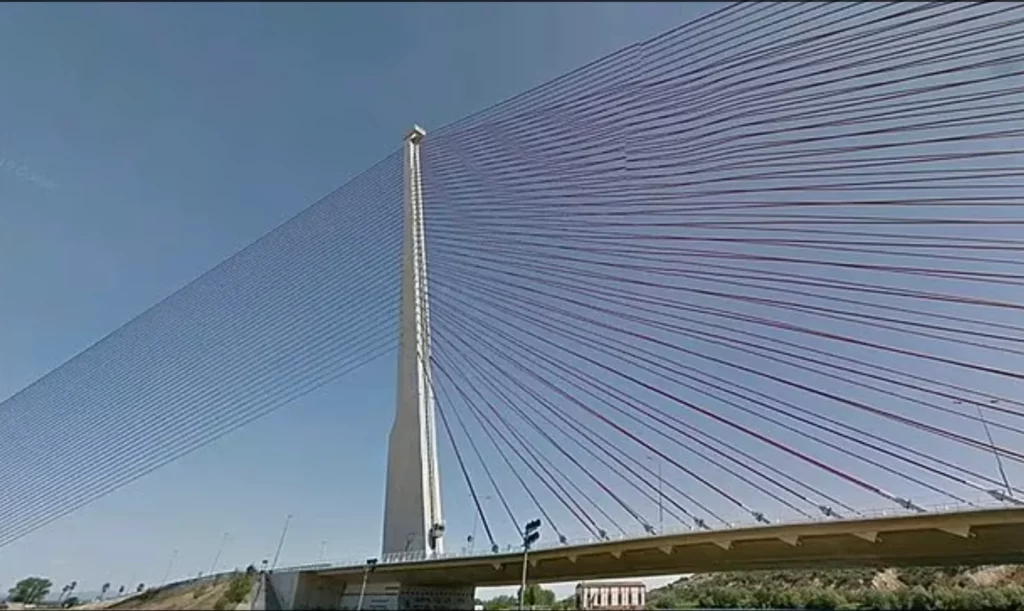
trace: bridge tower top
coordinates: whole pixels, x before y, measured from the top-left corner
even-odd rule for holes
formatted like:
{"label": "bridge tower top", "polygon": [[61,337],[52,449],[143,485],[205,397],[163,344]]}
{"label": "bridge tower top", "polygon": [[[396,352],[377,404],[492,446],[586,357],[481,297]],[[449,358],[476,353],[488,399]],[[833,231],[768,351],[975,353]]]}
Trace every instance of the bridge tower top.
{"label": "bridge tower top", "polygon": [[431,381],[429,300],[427,286],[420,152],[420,146],[426,132],[414,125],[404,140],[404,234],[396,413],[389,440],[383,543],[383,554],[410,552],[441,553],[444,524],[442,517],[435,426],[435,403]]}

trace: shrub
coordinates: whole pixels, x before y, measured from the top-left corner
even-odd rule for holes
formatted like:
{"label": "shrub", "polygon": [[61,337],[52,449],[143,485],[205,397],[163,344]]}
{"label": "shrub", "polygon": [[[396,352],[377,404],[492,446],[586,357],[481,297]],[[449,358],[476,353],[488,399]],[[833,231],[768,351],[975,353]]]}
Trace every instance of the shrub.
{"label": "shrub", "polygon": [[224,597],[229,603],[237,604],[242,602],[248,595],[251,589],[252,583],[252,577],[249,575],[236,573],[232,576]]}
{"label": "shrub", "polygon": [[846,601],[842,595],[832,588],[810,588],[805,602],[805,606],[813,609],[832,610],[836,609],[845,604]]}

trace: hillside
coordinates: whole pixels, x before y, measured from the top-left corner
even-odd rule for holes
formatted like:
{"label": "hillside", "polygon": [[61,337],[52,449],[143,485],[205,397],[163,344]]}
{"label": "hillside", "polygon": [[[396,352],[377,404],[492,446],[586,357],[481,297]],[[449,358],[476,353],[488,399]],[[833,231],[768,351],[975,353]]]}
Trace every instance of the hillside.
{"label": "hillside", "polygon": [[1024,564],[986,567],[921,567],[878,570],[868,569],[745,572],[694,575],[650,592],[648,596],[649,605],[655,608],[756,608],[875,609],[986,609],[992,611],[1024,608]]}
{"label": "hillside", "polygon": [[75,609],[146,610],[158,611],[221,610],[249,609],[248,599],[256,576],[238,572],[200,580],[194,580],[161,588],[149,590],[144,593],[100,606],[84,605]]}

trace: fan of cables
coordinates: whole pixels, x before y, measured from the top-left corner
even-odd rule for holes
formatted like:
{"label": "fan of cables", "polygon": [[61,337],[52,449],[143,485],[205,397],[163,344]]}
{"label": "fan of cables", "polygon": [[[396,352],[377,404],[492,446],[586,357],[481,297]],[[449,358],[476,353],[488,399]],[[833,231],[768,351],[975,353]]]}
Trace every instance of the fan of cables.
{"label": "fan of cables", "polygon": [[563,539],[656,531],[665,524],[702,529],[740,523],[853,517],[873,508],[917,512],[939,505],[1019,502],[1024,404],[1017,396],[1024,366],[1024,326],[1020,321],[1024,265],[1024,6],[1013,3],[826,3],[736,3],[644,43],[626,49],[429,135],[422,150],[434,379],[442,419],[491,544],[514,541],[524,517],[541,516]]}
{"label": "fan of cables", "polygon": [[0,404],[0,483],[0,547],[334,379],[395,350],[397,342],[403,192],[401,154],[397,152],[173,294],[7,400]]}

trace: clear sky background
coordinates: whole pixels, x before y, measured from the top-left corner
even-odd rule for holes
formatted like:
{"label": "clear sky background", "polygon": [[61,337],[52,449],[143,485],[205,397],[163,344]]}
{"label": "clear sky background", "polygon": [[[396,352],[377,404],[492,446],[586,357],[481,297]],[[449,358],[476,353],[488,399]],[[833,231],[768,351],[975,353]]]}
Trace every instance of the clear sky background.
{"label": "clear sky background", "polygon": [[[710,10],[710,3],[478,4],[287,4],[5,4],[0,7],[0,386],[0,398],[6,398],[395,149],[411,123],[436,128],[632,42],[644,39]],[[77,579],[81,590],[161,581],[176,549],[171,578],[209,571],[224,532],[230,535],[218,565],[221,569],[271,558],[286,514],[294,514],[280,563],[316,561],[325,547],[328,558],[358,558],[379,551],[387,432],[393,410],[395,363],[389,356],[26,537],[0,551],[0,589],[31,573],[50,577],[58,585]],[[471,512],[449,511],[450,544],[466,540]]]}

